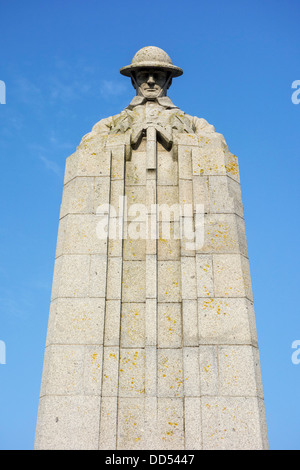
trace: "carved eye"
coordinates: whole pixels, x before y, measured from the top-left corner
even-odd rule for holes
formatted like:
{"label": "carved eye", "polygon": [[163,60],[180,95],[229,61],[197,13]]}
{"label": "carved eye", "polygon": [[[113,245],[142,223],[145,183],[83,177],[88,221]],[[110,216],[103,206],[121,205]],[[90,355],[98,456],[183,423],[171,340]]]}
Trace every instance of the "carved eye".
{"label": "carved eye", "polygon": [[148,75],[150,74],[143,72],[139,72],[137,75],[137,79],[142,82],[146,81],[148,79]]}

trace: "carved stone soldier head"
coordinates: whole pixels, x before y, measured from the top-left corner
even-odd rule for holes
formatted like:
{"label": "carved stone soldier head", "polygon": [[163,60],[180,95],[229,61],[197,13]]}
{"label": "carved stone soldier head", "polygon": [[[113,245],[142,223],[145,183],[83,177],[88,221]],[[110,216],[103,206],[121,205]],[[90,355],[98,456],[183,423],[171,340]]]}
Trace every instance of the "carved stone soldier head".
{"label": "carved stone soldier head", "polygon": [[183,72],[181,68],[174,66],[170,58],[166,52],[159,48],[154,46],[149,46],[141,49],[135,54],[130,65],[121,68],[120,73],[131,78],[132,83],[136,91],[137,96],[141,96],[149,100],[154,100],[160,97],[166,96],[167,90],[171,85],[173,77],[181,76]]}

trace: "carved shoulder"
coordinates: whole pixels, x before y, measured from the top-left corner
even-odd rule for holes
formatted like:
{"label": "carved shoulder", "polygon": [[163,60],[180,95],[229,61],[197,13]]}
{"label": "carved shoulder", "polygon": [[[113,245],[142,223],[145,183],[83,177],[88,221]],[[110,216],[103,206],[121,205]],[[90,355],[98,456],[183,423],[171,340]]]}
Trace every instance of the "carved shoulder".
{"label": "carved shoulder", "polygon": [[213,140],[215,141],[219,141],[222,146],[227,147],[227,145],[225,139],[223,135],[215,131],[215,127],[207,122],[204,118],[199,118],[195,116],[193,119],[194,130],[201,140],[204,138],[208,138]]}

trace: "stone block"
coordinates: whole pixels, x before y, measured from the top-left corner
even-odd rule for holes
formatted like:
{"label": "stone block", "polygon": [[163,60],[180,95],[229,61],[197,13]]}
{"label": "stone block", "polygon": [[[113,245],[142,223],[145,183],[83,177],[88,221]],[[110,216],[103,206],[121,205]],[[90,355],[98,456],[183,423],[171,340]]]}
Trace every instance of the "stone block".
{"label": "stone block", "polygon": [[184,418],[185,426],[185,450],[201,450],[202,448],[201,418],[201,399],[198,397],[184,397],[184,410],[185,420]]}
{"label": "stone block", "polygon": [[144,223],[136,222],[130,222],[127,227],[128,231],[128,238],[124,240],[123,245],[124,249],[123,254],[124,252],[124,260],[146,260],[146,226]]}
{"label": "stone block", "polygon": [[87,345],[84,352],[84,374],[83,372],[84,389],[85,395],[96,395],[101,396],[102,374],[103,352],[103,346]]}
{"label": "stone block", "polygon": [[200,346],[199,349],[200,376],[200,385],[201,395],[210,395],[214,396],[218,395],[218,369],[217,350],[217,346]]}
{"label": "stone block", "polygon": [[179,222],[159,222],[159,237],[157,243],[157,251],[159,260],[180,260],[180,226]]}
{"label": "stone block", "polygon": [[94,213],[97,213],[97,210],[99,210],[99,206],[106,204],[108,204],[110,201],[111,184],[110,179],[107,175],[106,177],[95,177],[94,180],[94,206],[93,204]]}
{"label": "stone block", "polygon": [[107,238],[100,237],[97,231],[97,226],[99,219],[96,215],[90,214],[69,214],[60,220],[56,253],[57,257],[63,254],[107,254]]}
{"label": "stone block", "polygon": [[99,432],[100,404],[99,396],[45,396],[40,399],[40,404],[37,425],[37,431],[35,445],[35,450],[97,450],[98,446]]}
{"label": "stone block", "polygon": [[202,397],[202,422],[203,444],[203,450],[260,450],[266,448],[266,440],[264,436],[265,433],[263,427],[259,424],[262,422],[260,408],[260,400],[255,397]]}
{"label": "stone block", "polygon": [[68,157],[66,161],[65,176],[64,182],[65,184],[77,176],[110,176],[111,155],[109,151],[92,149],[92,151],[88,151],[83,149],[78,149],[75,153]]}
{"label": "stone block", "polygon": [[227,150],[225,150],[225,166],[227,175],[238,182],[240,181],[239,175],[239,171],[238,160],[237,156],[231,153]]}
{"label": "stone block", "polygon": [[180,302],[181,298],[181,279],[180,262],[176,261],[162,261],[158,263],[158,302]]}
{"label": "stone block", "polygon": [[157,433],[158,431],[157,442],[157,448],[164,450],[183,450],[184,446],[183,405],[183,399],[179,398],[158,398],[158,413],[157,411],[158,420]]}
{"label": "stone block", "polygon": [[156,299],[157,297],[157,255],[147,254],[146,257],[146,298],[149,299]]}
{"label": "stone block", "polygon": [[196,261],[194,257],[181,257],[181,275],[182,297],[183,300],[191,300],[197,298],[197,288],[196,265]]}
{"label": "stone block", "polygon": [[[43,383],[41,389],[41,396],[46,395],[77,395],[100,394],[102,367],[102,346],[98,346],[66,345],[51,345],[46,348],[45,355],[45,371],[47,371],[43,378]],[[92,379],[94,383],[90,383]]]}
{"label": "stone block", "polygon": [[182,349],[158,349],[158,396],[163,397],[183,397],[183,364]]}
{"label": "stone block", "polygon": [[178,186],[179,192],[179,204],[184,205],[189,205],[193,208],[193,184],[192,180],[180,179],[179,180]]}
{"label": "stone block", "polygon": [[247,257],[248,254],[247,249],[247,245],[244,222],[240,217],[233,214],[204,214],[204,244],[200,249],[201,253],[240,253]]}
{"label": "stone block", "polygon": [[144,413],[145,433],[144,431],[145,440],[144,449],[151,450],[156,450],[157,448],[158,437],[157,428],[158,430],[157,423],[157,407],[158,407],[157,403],[158,401],[157,396],[146,396],[144,402]]}
{"label": "stone block", "polygon": [[100,429],[99,438],[99,450],[115,450],[117,445],[117,418],[118,398],[117,396],[111,397],[103,397],[102,395],[101,402]]}
{"label": "stone block", "polygon": [[111,207],[110,217],[120,217],[124,203],[124,181],[118,179],[116,180],[110,180],[110,184],[109,191],[110,189],[109,198],[109,203]]}
{"label": "stone block", "polygon": [[122,303],[121,326],[121,346],[126,348],[127,347],[141,348],[145,346],[145,317],[146,303]]}
{"label": "stone block", "polygon": [[118,395],[119,366],[119,347],[112,347],[104,347],[103,354],[103,366],[102,389],[102,397],[117,397]]}
{"label": "stone block", "polygon": [[187,216],[181,217],[180,224],[181,222],[181,257],[195,257],[195,253],[196,247],[199,251],[203,245],[203,222],[197,228],[196,221],[192,215],[192,211],[189,211],[192,216]]}
{"label": "stone block", "polygon": [[119,346],[120,342],[120,331],[121,309],[121,301],[122,300],[118,299],[113,300],[106,300],[105,318],[104,342],[105,346]]}
{"label": "stone block", "polygon": [[169,186],[163,185],[165,186],[158,186],[157,189],[158,216],[158,220],[169,222],[179,221],[180,215],[179,197],[178,186]]}
{"label": "stone block", "polygon": [[144,398],[136,398],[120,397],[118,411],[118,450],[123,450],[128,449],[135,450],[144,449],[145,444],[144,439]]}
{"label": "stone block", "polygon": [[178,148],[178,167],[179,179],[191,180],[192,178],[192,165],[191,152],[191,148],[187,146],[181,145]]}
{"label": "stone block", "polygon": [[177,185],[178,177],[178,165],[177,161],[174,161],[171,153],[164,151],[158,151],[157,156],[157,182],[158,186],[162,185],[167,186],[165,185],[175,186]]}
{"label": "stone block", "polygon": [[147,214],[146,209],[146,186],[132,186],[126,185],[125,189],[125,193],[127,205],[127,220],[132,221],[145,223]]}
{"label": "stone block", "polygon": [[146,278],[145,261],[124,261],[123,263],[122,300],[124,302],[144,302],[145,300]]}
{"label": "stone block", "polygon": [[182,343],[182,333],[181,310],[181,303],[158,303],[158,348],[177,348],[181,347]]}
{"label": "stone block", "polygon": [[234,213],[242,217],[244,216],[240,185],[238,182],[227,176],[209,176],[209,189],[210,211],[212,213]]}
{"label": "stone block", "polygon": [[104,318],[105,304],[105,298],[60,298],[55,300],[51,303],[49,319],[49,324],[47,336],[47,345],[54,344],[88,344],[103,345],[103,339]]}
{"label": "stone block", "polygon": [[197,297],[210,297],[214,296],[213,272],[213,268],[212,257],[211,255],[206,255],[196,254],[196,263],[197,285]]}
{"label": "stone block", "polygon": [[138,151],[132,151],[131,161],[126,162],[126,174],[125,178],[128,185],[142,185],[142,186],[146,184],[146,152]]}
{"label": "stone block", "polygon": [[213,256],[215,297],[246,297],[250,300],[253,300],[249,266],[248,259],[241,255],[235,254],[217,254]]}
{"label": "stone block", "polygon": [[184,374],[183,378],[184,386],[184,397],[200,397],[200,375],[199,352],[199,347],[183,347],[183,364]]}
{"label": "stone block", "polygon": [[94,177],[76,177],[64,186],[60,214],[60,218],[61,218],[68,214],[87,213],[92,213],[94,206]]}
{"label": "stone block", "polygon": [[145,350],[145,393],[146,397],[157,397],[157,350],[156,346],[146,346],[144,352]]}
{"label": "stone block", "polygon": [[193,175],[193,196],[194,210],[196,210],[196,205],[203,205],[203,212],[207,214],[210,210],[210,193],[209,178],[210,177],[206,176],[195,175],[194,177]]}
{"label": "stone block", "polygon": [[[106,293],[106,285],[107,263],[107,259],[106,255],[90,255],[90,261],[89,274],[90,272],[89,281],[89,297],[105,297]],[[83,271],[83,275],[85,275],[87,271]],[[77,275],[78,278],[78,272]]]}
{"label": "stone block", "polygon": [[116,300],[121,299],[122,284],[122,269],[123,261],[121,257],[112,257],[108,259],[107,274],[107,279],[106,298],[109,300]]}
{"label": "stone block", "polygon": [[218,350],[219,366],[219,379],[220,395],[237,396],[257,396],[263,399],[262,385],[260,377],[260,366],[257,348],[246,345],[228,345],[224,346],[219,346]]}
{"label": "stone block", "polygon": [[58,297],[88,297],[89,281],[89,276],[86,274],[89,272],[90,262],[90,255],[63,255],[56,259],[54,270],[52,290],[52,300]]}
{"label": "stone block", "polygon": [[205,299],[198,299],[199,319],[199,340],[201,344],[250,344],[257,345],[256,328],[255,330],[253,305],[249,300],[242,298],[209,298]]}
{"label": "stone block", "polygon": [[[123,223],[121,219],[117,218],[118,219],[110,219],[109,231],[108,246],[108,257],[121,257],[123,252],[123,241],[121,237],[119,237],[118,232],[119,234],[119,229],[122,225]],[[112,224],[113,224],[115,228],[112,228]]]}
{"label": "stone block", "polygon": [[156,299],[146,299],[145,308],[146,309],[145,314],[145,345],[148,346],[156,346],[158,341],[157,336],[157,303]]}
{"label": "stone block", "polygon": [[156,204],[157,200],[157,194],[156,179],[150,179],[149,176],[149,172],[147,173],[146,192],[146,204],[148,209],[148,213],[153,213],[155,209],[156,208],[151,207],[151,205]]}
{"label": "stone block", "polygon": [[145,392],[145,350],[143,349],[132,348],[128,349],[122,348],[120,351],[119,386],[119,397],[139,397],[144,396]]}
{"label": "stone block", "polygon": [[112,150],[111,159],[111,180],[124,180],[125,170],[125,146],[121,145],[121,146],[114,147]]}
{"label": "stone block", "polygon": [[182,300],[182,319],[183,327],[182,338],[184,346],[198,346],[199,342],[198,325],[198,315],[197,300]]}
{"label": "stone block", "polygon": [[224,150],[221,148],[216,148],[212,150],[209,146],[201,148],[194,148],[192,152],[193,176],[216,175],[226,175],[225,158]]}

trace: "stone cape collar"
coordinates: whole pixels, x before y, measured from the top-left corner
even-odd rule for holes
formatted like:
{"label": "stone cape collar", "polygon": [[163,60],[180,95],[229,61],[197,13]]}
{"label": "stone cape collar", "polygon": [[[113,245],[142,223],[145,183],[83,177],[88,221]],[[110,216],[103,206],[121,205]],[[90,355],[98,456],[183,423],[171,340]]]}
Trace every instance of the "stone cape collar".
{"label": "stone cape collar", "polygon": [[[157,103],[161,106],[167,109],[179,109],[178,107],[173,104],[171,100],[167,95],[163,97],[158,98],[154,101]],[[136,96],[132,99],[131,103],[124,109],[132,110],[134,107],[146,104],[147,100],[147,99],[141,96]]]}

